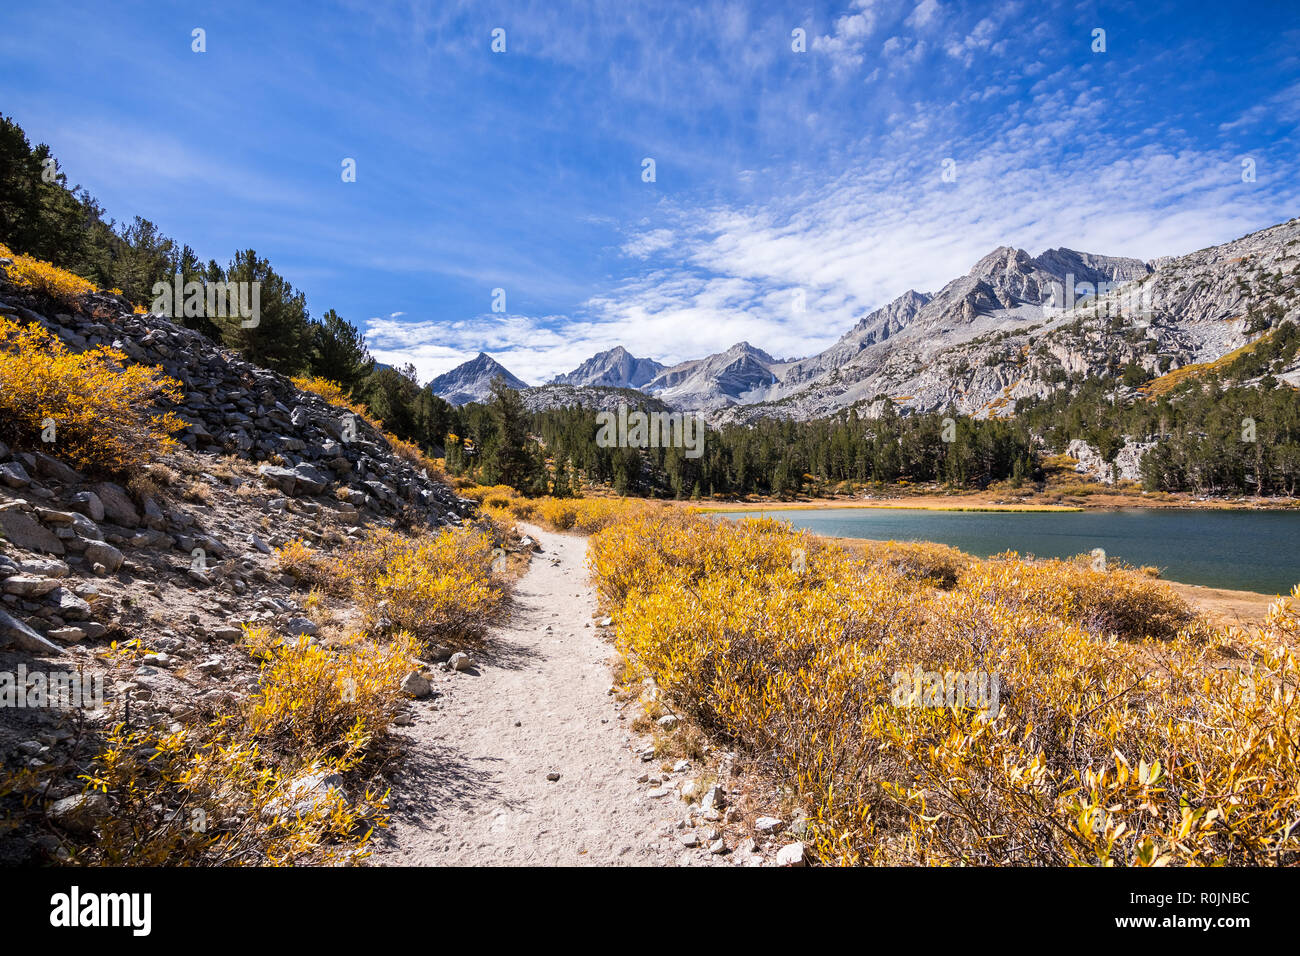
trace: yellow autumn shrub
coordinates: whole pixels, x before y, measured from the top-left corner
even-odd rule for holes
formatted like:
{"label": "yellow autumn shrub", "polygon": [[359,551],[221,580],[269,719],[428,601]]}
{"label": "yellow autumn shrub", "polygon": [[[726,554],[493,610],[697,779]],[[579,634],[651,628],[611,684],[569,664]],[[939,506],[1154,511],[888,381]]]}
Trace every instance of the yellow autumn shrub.
{"label": "yellow autumn shrub", "polygon": [[357,594],[367,625],[375,631],[405,630],[425,639],[478,636],[489,623],[489,614],[501,602],[502,590],[493,573],[494,550],[492,538],[488,534],[465,529],[445,532],[400,551],[391,557],[371,583]]}
{"label": "yellow autumn shrub", "polygon": [[373,792],[361,782],[350,795],[337,782],[355,777],[404,704],[400,684],[424,649],[404,633],[380,645],[354,636],[342,648],[328,649],[303,640],[284,642],[267,627],[245,627],[244,645],[263,665],[257,692],[229,712],[174,731],[138,730],[119,723],[109,731],[86,779],[88,790],[109,796],[114,811],[105,817],[95,842],[75,849],[72,862],[114,865],[268,865],[356,863],[364,859],[373,829],[387,826],[386,794]]}
{"label": "yellow autumn shrub", "polygon": [[[953,584],[902,561],[896,548],[877,549],[863,559],[767,520],[725,524],[676,515],[633,515],[593,536],[589,561],[598,586],[613,608],[618,643],[636,678],[651,677],[663,702],[729,742],[793,791],[809,812],[809,842],[819,860],[842,864],[1121,865],[1300,864],[1300,713],[1295,649],[1300,627],[1295,602],[1280,602],[1259,635],[1236,631],[1211,635],[1156,583],[1130,571],[1096,572],[1067,562],[990,561],[963,568]],[[1213,648],[1226,646],[1236,654],[1225,667]]]}
{"label": "yellow autumn shrub", "polygon": [[510,485],[496,485],[492,486],[458,483],[458,491],[461,496],[481,503],[490,497],[502,502],[506,502],[518,498],[518,493]]}
{"label": "yellow autumn shrub", "polygon": [[408,632],[421,640],[477,637],[487,625],[503,597],[503,583],[493,569],[499,557],[491,532],[459,527],[420,537],[407,537],[384,529],[371,532],[363,540],[335,554],[326,554],[296,539],[276,550],[280,568],[303,582],[354,601],[360,607],[366,629],[372,633]]}
{"label": "yellow autumn shrub", "polygon": [[186,426],[174,413],[149,411],[159,397],[178,403],[181,397],[180,383],[162,374],[159,368],[130,363],[123,352],[102,346],[74,353],[56,336],[34,323],[22,325],[0,316],[0,438],[14,446],[46,449],[77,467],[116,475],[136,470],[179,446],[172,435]]}
{"label": "yellow autumn shrub", "polygon": [[[400,682],[427,654],[420,637],[477,634],[502,596],[493,571],[492,539],[488,534],[459,528],[419,540],[381,530],[339,554],[327,554],[298,540],[279,549],[280,568],[321,584],[321,591],[346,595],[360,603],[369,629],[328,646],[302,638],[287,642],[267,626],[245,626],[242,645],[262,665],[257,691],[228,712],[209,714],[176,732],[132,729],[121,723],[108,732],[86,778],[88,790],[109,795],[112,811],[99,827],[95,842],[73,848],[72,862],[123,865],[353,864],[364,860],[373,829],[388,826],[386,795],[367,788],[388,730],[406,700]],[[143,650],[137,641],[112,649],[109,659],[133,660]]]}
{"label": "yellow autumn shrub", "polygon": [[952,546],[929,542],[900,542],[892,541],[868,541],[855,543],[855,547],[872,563],[883,563],[896,569],[907,577],[947,589],[954,587],[961,573],[974,559],[969,555]]}
{"label": "yellow autumn shrub", "polygon": [[352,402],[341,385],[323,377],[319,376],[307,375],[303,376],[293,376],[291,380],[295,387],[302,391],[306,391],[317,395],[329,403],[363,417],[368,418],[369,412],[364,405]]}
{"label": "yellow autumn shrub", "polygon": [[244,730],[251,739],[261,741],[275,740],[280,748],[341,762],[349,770],[370,740],[385,731],[404,704],[398,690],[401,680],[424,651],[421,645],[403,631],[379,645],[354,635],[342,648],[326,649],[304,638],[268,647],[264,635],[255,631],[246,637],[252,651],[263,660],[260,692],[249,709]]}
{"label": "yellow autumn shrub", "polygon": [[12,259],[12,264],[0,267],[7,280],[22,289],[38,294],[47,296],[72,307],[82,295],[97,291],[94,284],[73,273],[27,255],[16,254],[0,242],[0,257]]}
{"label": "yellow autumn shrub", "polygon": [[535,518],[545,526],[558,531],[567,531],[573,529],[578,516],[579,504],[578,500],[570,499],[543,498],[536,502]]}
{"label": "yellow autumn shrub", "polygon": [[307,584],[327,586],[339,583],[327,573],[327,558],[299,537],[276,549],[277,564],[280,570]]}
{"label": "yellow autumn shrub", "polygon": [[454,483],[460,495],[478,502],[482,511],[504,521],[511,519],[536,523],[555,531],[574,531],[591,534],[634,512],[663,510],[667,505],[642,499],[621,497],[563,498],[548,496],[527,499],[509,485],[484,486],[458,479]]}
{"label": "yellow autumn shrub", "polygon": [[222,719],[210,725],[190,726],[175,732],[128,728],[123,722],[111,727],[86,779],[89,792],[109,795],[113,810],[103,818],[95,841],[73,848],[70,863],[117,866],[335,865],[360,863],[367,855],[371,833],[388,823],[384,795],[365,790],[350,799],[340,789],[306,794],[303,780],[345,772],[345,760],[278,759],[240,732],[234,719]]}
{"label": "yellow autumn shrub", "polygon": [[1040,609],[1080,624],[1087,630],[1118,634],[1122,637],[1171,637],[1194,623],[1195,615],[1190,606],[1166,585],[1139,572],[1121,568],[1104,572],[1069,561],[1054,559],[1026,562],[1011,553],[986,562],[968,564],[961,574],[960,587],[1008,607]]}
{"label": "yellow autumn shrub", "polygon": [[794,567],[801,556],[806,565],[816,570],[818,556],[829,552],[825,545],[807,533],[792,531],[788,526],[770,518],[748,519],[728,526],[673,508],[634,511],[625,519],[613,523],[593,538],[589,559],[602,591],[617,604],[637,587],[650,586],[678,575],[690,581],[747,567],[758,574],[775,574]]}

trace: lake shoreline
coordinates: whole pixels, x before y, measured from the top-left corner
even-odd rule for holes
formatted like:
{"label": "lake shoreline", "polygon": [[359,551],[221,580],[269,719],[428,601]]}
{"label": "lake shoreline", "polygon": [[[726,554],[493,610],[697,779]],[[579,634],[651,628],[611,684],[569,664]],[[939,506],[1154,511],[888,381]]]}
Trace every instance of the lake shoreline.
{"label": "lake shoreline", "polygon": [[[1225,588],[1187,583],[1163,577],[1154,579],[1170,586],[1182,598],[1195,607],[1213,623],[1220,625],[1232,625],[1245,626],[1262,624],[1271,605],[1286,595],[1271,595],[1261,592]],[[818,539],[851,548],[858,544],[878,540],[840,536],[814,535]],[[973,560],[986,560],[973,555],[967,555]]]}
{"label": "lake shoreline", "polygon": [[1139,494],[1102,494],[1072,497],[1066,501],[1008,501],[999,496],[974,493],[967,495],[930,494],[910,496],[906,495],[872,498],[799,498],[786,501],[775,499],[716,501],[679,501],[679,506],[719,513],[738,513],[779,510],[877,509],[930,511],[1028,513],[1068,513],[1129,510],[1135,508],[1167,510],[1208,511],[1300,511],[1300,500],[1291,498],[1279,499],[1250,498],[1246,499],[1211,499],[1177,496],[1145,497]]}
{"label": "lake shoreline", "polygon": [[[1221,623],[1262,623],[1271,602],[1288,595],[1300,574],[1296,562],[1277,564],[1278,550],[1296,535],[1296,515],[1255,513],[1217,509],[1073,509],[969,507],[921,508],[865,507],[843,504],[837,508],[760,507],[731,510],[699,509],[722,520],[737,520],[762,513],[790,522],[814,536],[852,550],[871,541],[921,541],[950,545],[975,560],[1007,550],[1042,558],[1088,554],[1100,543],[1111,557],[1134,566],[1159,568],[1159,579],[1175,588],[1184,598]],[[1001,528],[1001,514],[1037,515],[1022,520],[1007,521]],[[1225,550],[1205,545],[1218,540]]]}
{"label": "lake shoreline", "polygon": [[743,513],[773,511],[824,510],[848,510],[863,509],[1007,513],[1076,513],[1091,510],[1101,510],[1072,505],[1025,504],[942,504],[931,502],[901,504],[885,501],[866,501],[856,500],[848,502],[827,499],[823,500],[812,500],[787,504],[775,501],[766,503],[747,503],[734,505],[689,503],[689,507],[712,513]]}

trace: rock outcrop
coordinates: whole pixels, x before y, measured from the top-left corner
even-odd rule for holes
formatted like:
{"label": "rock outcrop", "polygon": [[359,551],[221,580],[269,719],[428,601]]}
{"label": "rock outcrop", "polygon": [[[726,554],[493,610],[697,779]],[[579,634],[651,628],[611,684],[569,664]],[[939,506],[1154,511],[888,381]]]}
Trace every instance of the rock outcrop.
{"label": "rock outcrop", "polygon": [[1127,437],[1125,443],[1118,451],[1113,462],[1107,462],[1098,449],[1082,439],[1074,439],[1067,445],[1066,454],[1077,460],[1076,472],[1109,485],[1113,485],[1118,481],[1141,482],[1141,459],[1157,443],[1153,441],[1136,441]]}

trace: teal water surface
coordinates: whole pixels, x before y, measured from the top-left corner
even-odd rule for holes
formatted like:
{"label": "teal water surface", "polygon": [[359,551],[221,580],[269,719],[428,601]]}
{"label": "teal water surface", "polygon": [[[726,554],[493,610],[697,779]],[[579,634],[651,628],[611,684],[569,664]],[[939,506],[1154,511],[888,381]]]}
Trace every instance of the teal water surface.
{"label": "teal water surface", "polygon": [[1300,579],[1300,512],[1138,509],[1057,513],[964,512],[855,508],[841,509],[774,510],[752,513],[774,517],[821,535],[886,540],[942,542],[983,558],[1009,549],[1039,557],[1068,557],[1102,547],[1110,559],[1160,567],[1163,577],[1180,582],[1272,594],[1286,594]]}

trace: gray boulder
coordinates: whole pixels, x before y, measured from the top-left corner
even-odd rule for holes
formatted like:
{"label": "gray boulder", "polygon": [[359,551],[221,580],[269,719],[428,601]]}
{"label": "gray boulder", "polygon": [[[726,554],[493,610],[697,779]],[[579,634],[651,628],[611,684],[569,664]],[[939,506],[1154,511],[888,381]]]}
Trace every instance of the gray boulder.
{"label": "gray boulder", "polygon": [[55,802],[49,809],[49,817],[59,827],[70,832],[82,835],[88,835],[109,816],[110,810],[108,798],[104,793],[88,793],[66,797]]}
{"label": "gray boulder", "polygon": [[0,534],[18,547],[31,551],[41,551],[62,556],[65,552],[64,544],[55,534],[24,513],[15,509],[0,511]]}
{"label": "gray boulder", "polygon": [[84,553],[86,560],[93,564],[96,563],[101,564],[110,572],[116,572],[121,568],[125,556],[116,548],[104,542],[91,540],[88,544]]}
{"label": "gray boulder", "polygon": [[277,466],[263,465],[258,470],[260,476],[269,484],[277,488],[285,494],[292,494],[297,478],[295,472],[289,469]]}
{"label": "gray boulder", "polygon": [[38,475],[66,485],[76,485],[82,480],[82,474],[57,459],[43,453],[35,453],[35,468]]}
{"label": "gray boulder", "polygon": [[103,482],[96,486],[95,491],[102,503],[106,519],[110,522],[126,528],[134,528],[140,524],[140,515],[134,503],[123,488],[113,483]]}
{"label": "gray boulder", "polygon": [[103,521],[105,516],[104,505],[98,496],[92,491],[82,491],[71,497],[69,504],[73,509],[88,517],[95,522]]}
{"label": "gray boulder", "polygon": [[3,584],[3,590],[5,594],[12,594],[24,598],[37,598],[42,597],[59,587],[58,579],[48,578],[32,575],[15,575],[6,579]]}
{"label": "gray boulder", "polygon": [[27,487],[31,482],[30,477],[20,462],[12,461],[0,465],[0,481],[9,487],[18,488]]}
{"label": "gray boulder", "polygon": [[330,480],[325,474],[315,467],[309,464],[304,463],[297,466],[293,471],[297,484],[297,493],[314,495],[322,493],[329,485]]}
{"label": "gray boulder", "polygon": [[0,646],[11,645],[33,653],[44,654],[64,654],[63,650],[2,609],[0,609]]}
{"label": "gray boulder", "polygon": [[429,696],[432,692],[432,687],[429,681],[417,671],[411,671],[401,682],[400,689],[405,693],[416,698],[423,698]]}

